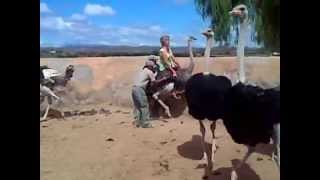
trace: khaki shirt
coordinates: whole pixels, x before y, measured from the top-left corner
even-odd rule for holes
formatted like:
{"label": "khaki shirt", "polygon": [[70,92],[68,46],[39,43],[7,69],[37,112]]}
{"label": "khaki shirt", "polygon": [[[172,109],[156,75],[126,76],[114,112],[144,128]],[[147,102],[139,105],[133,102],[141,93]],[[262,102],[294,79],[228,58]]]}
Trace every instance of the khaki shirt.
{"label": "khaki shirt", "polygon": [[137,75],[134,81],[134,86],[142,87],[142,88],[146,89],[147,84],[151,81],[155,81],[156,75],[157,74],[153,72],[147,68],[144,68],[143,70],[139,72],[138,77]]}

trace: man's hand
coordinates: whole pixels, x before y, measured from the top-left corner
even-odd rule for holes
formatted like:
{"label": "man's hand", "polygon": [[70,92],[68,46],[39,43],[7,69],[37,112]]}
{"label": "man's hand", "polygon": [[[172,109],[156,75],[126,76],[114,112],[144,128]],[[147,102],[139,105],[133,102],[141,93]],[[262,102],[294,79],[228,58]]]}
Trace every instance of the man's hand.
{"label": "man's hand", "polygon": [[181,99],[181,95],[178,96],[175,91],[172,93],[172,96],[176,99]]}

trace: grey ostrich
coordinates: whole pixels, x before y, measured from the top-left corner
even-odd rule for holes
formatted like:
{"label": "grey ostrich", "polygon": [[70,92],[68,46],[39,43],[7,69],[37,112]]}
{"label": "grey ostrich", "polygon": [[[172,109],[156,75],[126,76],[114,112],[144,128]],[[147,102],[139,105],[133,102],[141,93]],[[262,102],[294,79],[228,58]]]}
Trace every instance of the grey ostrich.
{"label": "grey ostrich", "polygon": [[[174,90],[180,94],[184,92],[185,85],[187,81],[192,75],[193,70],[195,65],[194,60],[194,58],[192,50],[192,41],[196,40],[197,39],[191,36],[190,36],[187,41],[188,43],[188,47],[190,59],[188,66],[184,68],[180,68],[177,72],[177,77],[174,83],[170,82],[166,84],[162,87],[157,89],[154,94],[153,92],[152,94],[152,98],[158,102],[165,111],[166,114],[170,117],[172,117],[169,107],[158,97],[161,95],[167,95],[173,91]],[[182,98],[180,97],[176,97],[177,99]],[[158,77],[156,78],[160,78],[162,77]]]}
{"label": "grey ostrich", "polygon": [[74,66],[72,65],[68,65],[66,68],[65,73],[61,75],[52,77],[50,78],[55,82],[50,82],[47,84],[45,85],[52,89],[56,87],[65,87],[70,80],[73,76],[74,70]]}
{"label": "grey ostrich", "polygon": [[[41,66],[40,69],[40,113],[43,113],[43,115],[40,119],[40,121],[41,121],[45,120],[48,114],[50,107],[52,103],[52,98],[58,101],[59,102],[61,102],[61,98],[57,96],[54,92],[55,91],[57,87],[65,87],[70,79],[73,77],[74,70],[74,66],[73,65],[69,65],[66,69],[64,75],[61,75],[50,77],[46,80],[43,73],[43,70],[47,69],[51,69],[46,66]],[[44,112],[41,107],[45,107]]]}

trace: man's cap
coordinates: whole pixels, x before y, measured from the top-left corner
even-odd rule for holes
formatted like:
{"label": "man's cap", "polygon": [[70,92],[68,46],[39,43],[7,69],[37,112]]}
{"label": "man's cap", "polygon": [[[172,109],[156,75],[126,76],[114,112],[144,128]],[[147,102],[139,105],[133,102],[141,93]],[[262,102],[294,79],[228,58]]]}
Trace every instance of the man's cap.
{"label": "man's cap", "polygon": [[154,67],[155,65],[156,64],[152,61],[148,60],[145,62],[145,66],[149,66]]}
{"label": "man's cap", "polygon": [[158,60],[159,58],[158,57],[154,55],[150,55],[148,58],[148,60]]}

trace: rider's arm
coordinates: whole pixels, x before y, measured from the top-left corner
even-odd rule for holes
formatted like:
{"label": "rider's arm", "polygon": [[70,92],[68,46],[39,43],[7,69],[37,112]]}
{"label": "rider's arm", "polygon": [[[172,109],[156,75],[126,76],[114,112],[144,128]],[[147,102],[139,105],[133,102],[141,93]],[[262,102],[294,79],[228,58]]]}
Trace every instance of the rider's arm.
{"label": "rider's arm", "polygon": [[180,65],[176,60],[174,55],[173,54],[171,48],[169,53],[171,54],[174,64],[175,63],[177,66],[179,70],[181,66]]}

